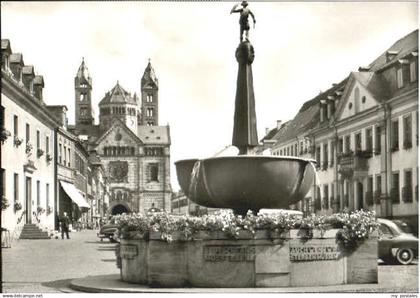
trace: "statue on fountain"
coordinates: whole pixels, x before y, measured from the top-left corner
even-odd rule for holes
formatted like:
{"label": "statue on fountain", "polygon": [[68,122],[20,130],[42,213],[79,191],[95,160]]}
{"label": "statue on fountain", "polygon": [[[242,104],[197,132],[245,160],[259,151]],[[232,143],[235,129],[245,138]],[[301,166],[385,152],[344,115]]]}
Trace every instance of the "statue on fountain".
{"label": "statue on fountain", "polygon": [[[256,22],[255,17],[251,10],[246,6],[248,6],[248,2],[243,0],[241,4],[236,4],[232,9],[230,13],[240,13],[240,21],[239,19],[240,27],[240,42],[244,41],[243,40],[243,34],[245,31],[245,41],[249,41],[249,32],[250,28],[248,19],[250,14],[251,15],[254,25],[254,29]],[[237,8],[241,5],[243,7],[239,8]]]}

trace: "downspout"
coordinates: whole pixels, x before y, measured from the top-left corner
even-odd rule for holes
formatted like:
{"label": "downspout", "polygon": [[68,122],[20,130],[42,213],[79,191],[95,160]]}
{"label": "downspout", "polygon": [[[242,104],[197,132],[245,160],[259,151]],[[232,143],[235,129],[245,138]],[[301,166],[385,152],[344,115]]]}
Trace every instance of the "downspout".
{"label": "downspout", "polygon": [[55,205],[54,220],[54,230],[58,230],[58,227],[57,216],[59,216],[59,197],[58,190],[59,192],[58,181],[58,174],[57,169],[58,169],[57,165],[58,161],[57,156],[58,149],[56,148],[58,147],[57,134],[58,128],[54,129],[53,141],[54,161],[54,201]]}
{"label": "downspout", "polygon": [[[335,197],[334,199],[338,198],[339,194],[339,189],[338,170],[338,152],[337,148],[338,146],[338,137],[337,128],[335,124],[336,123],[333,124],[334,130],[334,176],[335,188],[334,186],[335,193]],[[341,191],[340,194],[340,200],[339,200],[335,202],[336,210],[333,211],[336,212],[340,211],[341,199]]]}

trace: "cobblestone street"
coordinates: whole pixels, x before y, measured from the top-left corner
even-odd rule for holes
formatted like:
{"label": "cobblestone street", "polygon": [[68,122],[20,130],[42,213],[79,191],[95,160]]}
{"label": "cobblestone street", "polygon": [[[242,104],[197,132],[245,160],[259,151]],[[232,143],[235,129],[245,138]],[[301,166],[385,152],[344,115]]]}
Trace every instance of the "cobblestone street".
{"label": "cobblestone street", "polygon": [[71,279],[84,277],[90,275],[115,274],[119,273],[116,263],[114,251],[115,244],[111,243],[107,240],[100,242],[96,235],[97,230],[85,230],[80,232],[73,232],[69,234],[71,239],[31,240],[19,240],[13,243],[11,248],[2,249],[3,279],[3,292],[8,293],[43,292],[41,293],[56,292],[69,292],[73,291],[67,287]]}

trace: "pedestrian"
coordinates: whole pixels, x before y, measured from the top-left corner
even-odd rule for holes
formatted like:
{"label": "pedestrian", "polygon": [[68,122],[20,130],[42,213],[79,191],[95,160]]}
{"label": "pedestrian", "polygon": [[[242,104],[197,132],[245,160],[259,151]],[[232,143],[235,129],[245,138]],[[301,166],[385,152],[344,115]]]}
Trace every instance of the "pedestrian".
{"label": "pedestrian", "polygon": [[64,232],[66,235],[67,239],[71,239],[69,237],[69,226],[70,220],[68,216],[67,217],[67,212],[64,212],[62,217],[61,220],[61,235],[63,240],[64,238]]}

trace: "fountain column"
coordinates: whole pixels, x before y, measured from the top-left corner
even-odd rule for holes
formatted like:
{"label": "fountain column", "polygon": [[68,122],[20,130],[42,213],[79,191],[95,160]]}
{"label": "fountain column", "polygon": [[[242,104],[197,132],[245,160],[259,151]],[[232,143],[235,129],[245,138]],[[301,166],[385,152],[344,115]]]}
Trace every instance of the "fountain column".
{"label": "fountain column", "polygon": [[234,123],[232,145],[239,149],[239,155],[249,154],[253,147],[258,146],[258,141],[256,123],[255,103],[253,83],[252,69],[251,65],[254,59],[254,49],[251,43],[248,40],[241,42],[236,50],[236,58],[238,62],[238,69],[237,84],[235,102]]}

